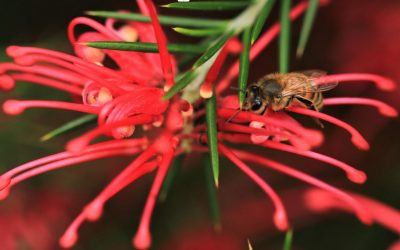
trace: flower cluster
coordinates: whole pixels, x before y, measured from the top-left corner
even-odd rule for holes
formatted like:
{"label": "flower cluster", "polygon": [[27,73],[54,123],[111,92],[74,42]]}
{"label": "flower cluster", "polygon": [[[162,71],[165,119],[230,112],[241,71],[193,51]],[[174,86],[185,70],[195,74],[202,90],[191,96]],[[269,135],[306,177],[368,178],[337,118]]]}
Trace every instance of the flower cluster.
{"label": "flower cluster", "polygon": [[[311,195],[333,200],[339,200],[365,224],[370,224],[378,219],[368,211],[369,204],[361,202],[352,195],[301,171],[268,158],[252,149],[263,148],[287,152],[320,161],[342,170],[350,181],[361,184],[368,178],[364,172],[332,157],[312,151],[323,143],[325,135],[319,130],[305,127],[288,114],[296,113],[336,125],[349,133],[353,144],[361,150],[368,150],[369,144],[357,130],[345,122],[324,113],[293,105],[284,111],[276,112],[268,110],[262,115],[239,110],[239,101],[236,95],[226,94],[232,81],[239,75],[239,60],[231,65],[227,73],[220,79],[221,68],[229,54],[239,54],[243,45],[234,37],[230,38],[212,59],[204,75],[193,80],[194,90],[199,95],[195,98],[187,94],[193,90],[190,86],[167,100],[164,93],[175,87],[178,71],[175,57],[169,54],[166,37],[162,29],[154,6],[151,0],[138,1],[142,14],[151,18],[151,24],[137,21],[129,21],[117,26],[115,19],[109,18],[103,24],[86,17],[79,17],[72,20],[68,28],[69,39],[74,48],[75,56],[40,48],[11,46],[6,50],[13,63],[0,63],[0,89],[9,91],[13,89],[17,81],[30,82],[64,91],[83,100],[75,102],[36,100],[7,100],[3,105],[4,113],[11,115],[19,115],[27,108],[50,108],[76,111],[96,116],[97,126],[67,143],[66,151],[26,163],[3,173],[0,178],[0,198],[5,199],[16,184],[43,173],[75,164],[118,155],[135,156],[134,160],[107,185],[101,193],[85,206],[60,239],[60,245],[65,248],[73,247],[78,238],[78,230],[82,223],[100,219],[105,203],[128,185],[147,173],[156,172],[133,243],[136,248],[147,249],[151,244],[150,222],[158,194],[174,157],[183,154],[209,152],[211,143],[216,140],[219,153],[228,159],[260,187],[271,200],[274,206],[273,220],[277,229],[284,231],[290,228],[285,205],[275,190],[254,171],[246,162],[252,163],[283,173],[324,190]],[[323,76],[315,82],[322,85],[334,82],[373,82],[381,90],[389,91],[395,88],[394,82],[382,76],[364,73],[349,73]],[[157,43],[159,53],[151,53],[93,48],[85,45],[92,41],[133,42]],[[358,97],[324,98],[323,105],[367,105],[377,108],[383,116],[396,117],[398,111],[381,101]],[[249,54],[250,61],[257,57],[280,32],[280,24],[276,23],[260,36],[250,49]],[[204,106],[204,102],[210,102],[213,98],[217,101],[215,110],[217,138],[211,138],[204,117],[208,111]],[[290,11],[290,18],[295,19],[307,9],[307,2],[301,2]],[[84,25],[94,30],[75,36],[76,25]],[[108,136],[108,140],[98,143],[90,143],[102,135]],[[237,149],[236,145],[249,145],[249,150]],[[115,67],[107,67],[107,60],[113,61]],[[135,129],[139,127],[143,128],[143,133]],[[312,204],[319,203],[312,199]],[[194,83],[200,79],[200,84]]]}

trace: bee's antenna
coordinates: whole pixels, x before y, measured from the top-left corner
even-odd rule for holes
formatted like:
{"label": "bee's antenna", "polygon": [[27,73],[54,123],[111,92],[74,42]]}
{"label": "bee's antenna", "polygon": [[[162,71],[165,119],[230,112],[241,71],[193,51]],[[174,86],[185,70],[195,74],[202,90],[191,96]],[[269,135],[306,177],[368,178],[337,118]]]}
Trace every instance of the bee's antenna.
{"label": "bee's antenna", "polygon": [[246,90],[240,89],[236,87],[231,86],[230,89],[239,91],[243,93],[247,91]]}
{"label": "bee's antenna", "polygon": [[242,110],[239,108],[234,114],[225,121],[225,123],[228,123],[234,119]]}

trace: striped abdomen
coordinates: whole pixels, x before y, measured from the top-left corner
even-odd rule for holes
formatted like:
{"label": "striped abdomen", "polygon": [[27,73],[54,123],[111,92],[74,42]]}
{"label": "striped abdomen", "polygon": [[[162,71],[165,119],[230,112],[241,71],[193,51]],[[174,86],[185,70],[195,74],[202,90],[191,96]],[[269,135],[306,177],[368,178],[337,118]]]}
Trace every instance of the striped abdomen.
{"label": "striped abdomen", "polygon": [[305,99],[305,100],[310,102],[309,105],[311,108],[315,108],[318,112],[319,111],[322,109],[323,105],[323,97],[321,92],[315,90],[311,84],[310,85],[306,84],[308,85],[304,85],[304,95],[301,96]]}

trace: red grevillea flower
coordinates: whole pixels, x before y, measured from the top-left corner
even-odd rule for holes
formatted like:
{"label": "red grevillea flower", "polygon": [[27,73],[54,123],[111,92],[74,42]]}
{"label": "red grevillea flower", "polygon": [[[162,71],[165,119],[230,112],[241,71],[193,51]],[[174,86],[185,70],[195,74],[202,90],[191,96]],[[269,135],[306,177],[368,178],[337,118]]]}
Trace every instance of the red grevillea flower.
{"label": "red grevillea flower", "polygon": [[[65,248],[73,247],[78,238],[78,229],[83,222],[97,220],[101,217],[105,203],[128,185],[149,172],[157,171],[146,202],[137,232],[133,239],[134,247],[147,250],[151,244],[150,222],[156,199],[171,162],[175,156],[185,153],[209,151],[203,144],[208,143],[205,133],[206,127],[202,118],[205,112],[201,104],[204,99],[194,100],[184,100],[179,93],[168,101],[163,100],[164,91],[174,86],[175,60],[167,51],[167,40],[161,28],[154,5],[151,0],[137,1],[143,14],[150,16],[152,25],[134,22],[127,23],[118,29],[114,28],[115,20],[107,19],[105,25],[84,17],[75,18],[69,26],[68,33],[77,57],[45,49],[12,46],[7,49],[7,54],[14,59],[14,63],[0,63],[0,87],[5,90],[12,89],[16,81],[26,81],[51,87],[82,97],[82,103],[38,100],[7,100],[3,105],[4,112],[11,115],[18,115],[28,108],[52,108],[69,110],[97,115],[97,127],[69,141],[66,146],[66,151],[23,164],[0,175],[0,197],[4,199],[8,196],[11,188],[22,181],[42,173],[79,163],[117,155],[136,155],[135,159],[105,187],[103,191],[84,207],[60,239],[61,246]],[[208,98],[212,96],[213,85],[216,85],[219,152],[228,159],[260,187],[271,200],[275,208],[273,220],[278,229],[284,231],[290,227],[285,206],[277,192],[249,166],[250,162],[285,174],[320,188],[328,194],[341,200],[365,224],[373,223],[375,219],[366,205],[351,195],[308,174],[249,150],[237,150],[234,145],[249,145],[255,148],[268,148],[310,158],[334,166],[345,172],[348,179],[355,183],[364,183],[367,177],[364,172],[332,157],[312,151],[323,143],[325,135],[319,130],[307,128],[288,114],[295,113],[319,119],[345,129],[351,136],[351,141],[358,149],[367,150],[370,145],[357,130],[347,123],[327,114],[295,106],[280,112],[267,111],[263,116],[249,112],[237,112],[239,106],[236,97],[223,94],[233,79],[238,75],[239,63],[235,62],[222,79],[218,80],[218,74],[228,53],[237,53],[241,48],[233,37],[222,49],[205,76],[199,91],[201,97]],[[159,54],[94,49],[83,46],[81,42],[98,41],[133,41],[158,42]],[[318,80],[317,85],[334,82],[373,81],[381,90],[392,90],[395,85],[390,79],[371,74],[353,73],[347,74],[329,75]],[[378,108],[381,114],[391,117],[397,116],[397,111],[383,102],[364,98],[343,97],[323,100],[325,105],[367,105]],[[250,60],[254,59],[279,33],[280,27],[279,22],[264,33],[250,49]],[[307,2],[301,2],[291,10],[290,18],[295,19],[307,8]],[[86,25],[95,30],[75,37],[74,31],[75,25]],[[145,135],[135,135],[135,126],[143,125],[146,129]],[[106,56],[114,61],[118,69],[106,68]],[[110,136],[108,141],[92,144],[93,140],[102,135]],[[230,123],[225,122],[236,114]]]}

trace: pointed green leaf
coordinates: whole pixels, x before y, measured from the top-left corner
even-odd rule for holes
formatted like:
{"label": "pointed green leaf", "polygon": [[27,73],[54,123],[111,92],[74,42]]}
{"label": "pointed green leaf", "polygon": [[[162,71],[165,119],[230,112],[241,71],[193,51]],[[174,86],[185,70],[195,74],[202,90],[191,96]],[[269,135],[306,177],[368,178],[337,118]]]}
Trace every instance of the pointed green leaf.
{"label": "pointed green leaf", "polygon": [[240,58],[240,64],[238,82],[239,83],[238,88],[239,86],[238,95],[240,107],[241,110],[242,106],[245,96],[249,71],[249,57],[251,33],[251,27],[247,27],[244,31],[242,38],[243,49]]}
{"label": "pointed green leaf", "polygon": [[276,1],[277,0],[267,0],[267,1],[256,20],[252,33],[251,38],[251,43],[253,44],[257,39],[258,38],[265,23],[267,18],[269,15]]}
{"label": "pointed green leaf", "polygon": [[53,130],[40,138],[41,141],[46,141],[51,139],[55,137],[83,126],[90,123],[94,121],[98,117],[95,115],[86,115],[71,121],[65,124],[58,128]]}
{"label": "pointed green leaf", "polygon": [[[158,53],[158,47],[156,43],[132,42],[107,41],[96,41],[94,42],[85,42],[81,44],[84,45],[96,48],[116,50],[131,51],[145,52]],[[206,47],[197,45],[185,44],[173,44],[169,43],[167,46],[170,53],[192,53],[197,54],[202,53],[206,51]]]}
{"label": "pointed green leaf", "polygon": [[207,127],[208,145],[210,153],[211,163],[215,185],[218,187],[219,171],[219,162],[218,143],[218,139],[217,135],[218,133],[217,129],[216,108],[216,98],[215,89],[214,87],[212,97],[207,100],[206,103],[206,119]]}
{"label": "pointed green leaf", "polygon": [[161,6],[163,7],[179,9],[192,10],[215,11],[228,10],[237,9],[241,9],[246,7],[252,2],[246,1],[195,1],[191,2],[175,2],[165,5]]}
{"label": "pointed green leaf", "polygon": [[175,157],[170,167],[164,180],[159,194],[158,199],[159,202],[163,202],[165,201],[170,190],[174,179],[177,173],[180,169],[182,165],[185,156],[186,155],[182,154],[176,157]]}
{"label": "pointed green leaf", "polygon": [[169,90],[164,94],[163,99],[166,100],[170,99],[171,98],[177,93],[191,83],[191,82],[196,76],[195,72],[194,72],[190,70],[190,71],[184,73]]}
{"label": "pointed green leaf", "polygon": [[205,163],[204,165],[206,181],[207,190],[210,208],[211,216],[213,222],[214,228],[216,231],[220,231],[221,229],[220,211],[216,186],[214,184],[214,180],[212,171],[211,160],[209,156],[210,155],[205,155],[204,158]]}
{"label": "pointed green leaf", "polygon": [[192,68],[197,68],[208,60],[220,50],[225,44],[230,37],[231,37],[232,33],[228,33],[224,34],[215,42],[209,47],[206,51],[194,64]]}
{"label": "pointed green leaf", "polygon": [[[183,54],[180,58],[178,65],[179,69],[181,69],[185,67],[188,63],[196,58],[196,54]],[[217,38],[215,37],[208,37],[206,38],[205,38],[200,42],[196,45],[203,46],[207,46],[213,41]]]}
{"label": "pointed green leaf", "polygon": [[291,0],[282,0],[280,16],[281,28],[279,39],[279,71],[282,73],[287,73],[289,70],[289,63],[290,41],[290,20],[289,15],[291,3]]}
{"label": "pointed green leaf", "polygon": [[309,5],[304,18],[303,20],[303,24],[300,35],[298,47],[297,48],[296,55],[298,58],[302,57],[305,48],[309,37],[318,8],[319,0],[309,0]]}
{"label": "pointed green leaf", "polygon": [[[193,27],[200,27],[198,28],[205,27],[213,27],[217,28],[218,27],[222,28],[226,26],[228,22],[227,20],[219,20],[211,19],[186,17],[174,16],[158,15],[159,20],[162,25],[170,26]],[[112,18],[120,20],[128,20],[135,21],[146,22],[150,23],[151,21],[150,17],[137,13],[130,13],[107,11],[89,11],[85,13],[92,16],[108,18]]]}
{"label": "pointed green leaf", "polygon": [[292,245],[293,237],[293,231],[294,230],[290,229],[286,232],[284,243],[283,250],[290,250]]}
{"label": "pointed green leaf", "polygon": [[217,29],[213,28],[209,29],[191,29],[179,27],[177,27],[172,29],[181,34],[189,36],[198,37],[216,35],[220,34],[224,31],[221,29]]}

